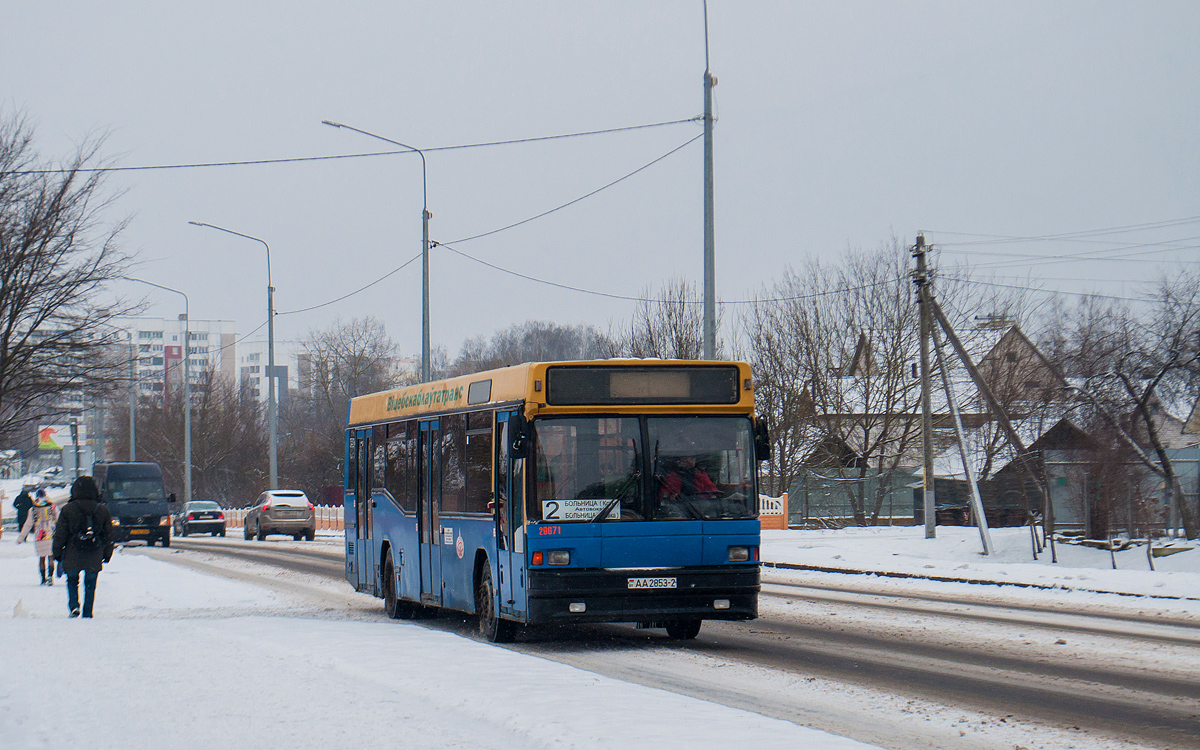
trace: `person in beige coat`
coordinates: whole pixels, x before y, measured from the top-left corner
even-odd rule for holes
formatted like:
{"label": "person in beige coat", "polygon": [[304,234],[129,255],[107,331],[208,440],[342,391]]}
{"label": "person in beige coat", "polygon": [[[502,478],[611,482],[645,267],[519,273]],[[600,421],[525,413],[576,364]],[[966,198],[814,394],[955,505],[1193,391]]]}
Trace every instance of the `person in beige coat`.
{"label": "person in beige coat", "polygon": [[33,505],[17,540],[17,544],[22,544],[30,535],[34,539],[42,585],[53,585],[55,563],[52,554],[53,536],[58,515],[56,507],[51,503],[44,490],[39,489],[33,501]]}

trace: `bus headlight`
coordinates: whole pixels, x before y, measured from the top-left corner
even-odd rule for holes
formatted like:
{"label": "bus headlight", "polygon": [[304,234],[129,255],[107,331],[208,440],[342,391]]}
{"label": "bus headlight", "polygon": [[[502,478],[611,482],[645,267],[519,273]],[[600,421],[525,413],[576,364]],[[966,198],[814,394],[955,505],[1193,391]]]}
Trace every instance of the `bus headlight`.
{"label": "bus headlight", "polygon": [[111,520],[113,526],[117,527],[121,526],[119,519],[116,517],[112,517]]}
{"label": "bus headlight", "polygon": [[160,518],[158,526],[165,526],[170,524],[171,520],[169,516],[165,516]]}
{"label": "bus headlight", "polygon": [[550,565],[569,565],[570,561],[570,554],[568,550],[552,550],[547,553],[547,563]]}
{"label": "bus headlight", "polygon": [[728,549],[728,562],[745,562],[750,560],[750,551],[749,547],[743,546],[730,546]]}

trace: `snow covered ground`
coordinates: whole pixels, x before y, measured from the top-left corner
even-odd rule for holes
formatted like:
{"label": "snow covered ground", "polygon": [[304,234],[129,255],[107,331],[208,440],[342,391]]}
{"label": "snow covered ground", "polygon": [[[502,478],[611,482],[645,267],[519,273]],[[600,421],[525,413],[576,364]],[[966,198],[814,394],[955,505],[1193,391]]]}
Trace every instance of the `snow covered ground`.
{"label": "snow covered ground", "polygon": [[253,584],[206,575],[128,550],[117,554],[99,578],[95,620],[68,619],[62,578],[52,587],[39,586],[32,545],[16,546],[10,533],[0,543],[0,639],[7,653],[0,660],[0,744],[5,748],[222,748],[447,747],[496,748],[569,747],[799,747],[838,750],[870,746],[780,720],[626,682],[408,623],[331,616],[325,603],[292,598]]}
{"label": "snow covered ground", "polygon": [[[52,587],[39,587],[32,545],[15,546],[11,531],[0,542],[0,641],[8,650],[0,660],[0,747],[289,747],[357,747],[382,741],[405,747],[725,747],[752,743],[762,747],[855,748],[870,746],[782,721],[496,647],[451,632],[384,620],[378,600],[353,593],[344,583],[225,561],[218,576],[198,572],[203,559],[175,550],[155,550],[155,556],[192,560],[191,567],[164,562],[131,549],[117,554],[101,576],[94,621],[68,620],[62,579]],[[864,584],[875,590],[964,592],[991,600],[1061,602],[1200,615],[1200,548],[1155,559],[1158,572],[1148,572],[1144,547],[1116,554],[1117,571],[1107,551],[1058,544],[1059,563],[1051,565],[1048,552],[1033,562],[1027,529],[993,529],[994,554],[984,557],[974,528],[939,527],[937,540],[926,540],[920,527],[882,527],[833,531],[764,531],[762,557],[765,561],[835,570],[899,574],[906,578],[764,568],[764,580]],[[750,693],[785,691],[816,710],[845,713],[845,723],[894,721],[897,735],[925,736],[935,748],[952,728],[964,747],[1075,747],[1113,747],[1042,727],[989,724],[988,717],[956,710],[949,729],[937,705],[773,670],[712,663],[714,656],[683,650],[650,648],[595,654],[606,666],[627,657],[634,671],[652,665],[683,680],[718,669]],[[952,624],[955,641],[978,638],[981,648],[997,636],[996,626],[963,629],[962,622]],[[799,605],[767,597],[764,611],[786,615]],[[321,547],[340,547],[340,539],[329,537]],[[877,622],[873,628],[903,627],[901,623]],[[284,541],[271,546],[312,547]]]}
{"label": "snow covered ground", "polygon": [[[978,531],[971,527],[936,527],[937,539],[925,540],[923,527],[898,526],[831,530],[762,531],[762,560],[825,569],[913,576],[901,585],[930,587],[938,578],[1007,585],[985,587],[991,594],[1000,593],[1012,598],[1118,602],[1133,607],[1140,601],[1176,611],[1200,613],[1200,544],[1176,542],[1174,546],[1182,551],[1153,559],[1156,570],[1150,572],[1144,546],[1114,553],[1073,544],[1056,543],[1058,562],[1052,564],[1049,548],[1034,561],[1028,528],[992,529],[994,550],[984,557]],[[964,584],[944,584],[962,589]]]}

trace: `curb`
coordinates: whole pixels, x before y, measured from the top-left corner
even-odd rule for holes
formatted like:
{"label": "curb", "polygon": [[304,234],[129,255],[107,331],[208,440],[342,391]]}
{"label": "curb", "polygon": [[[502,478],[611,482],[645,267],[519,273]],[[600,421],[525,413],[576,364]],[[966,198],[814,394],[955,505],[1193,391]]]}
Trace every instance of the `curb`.
{"label": "curb", "polygon": [[889,578],[927,580],[944,582],[1017,587],[1044,590],[1076,591],[1129,597],[1185,601],[1200,601],[1200,597],[1186,596],[1143,594],[1087,588],[1068,587],[1060,584],[1039,584],[1035,583],[962,578],[958,577],[860,569],[838,568],[803,564],[763,561],[762,566],[771,568],[854,575],[870,575]]}

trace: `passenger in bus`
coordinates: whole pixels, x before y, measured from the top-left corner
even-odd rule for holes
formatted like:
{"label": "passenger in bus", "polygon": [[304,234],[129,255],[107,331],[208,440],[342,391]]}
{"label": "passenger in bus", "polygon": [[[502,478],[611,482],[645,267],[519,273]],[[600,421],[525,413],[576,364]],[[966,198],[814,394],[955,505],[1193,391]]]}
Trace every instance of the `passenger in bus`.
{"label": "passenger in bus", "polygon": [[704,469],[698,465],[696,455],[685,454],[663,461],[668,472],[660,478],[660,488],[658,496],[659,507],[658,518],[704,518],[705,514],[697,508],[695,501],[716,498],[722,493]]}
{"label": "passenger in bus", "polygon": [[659,496],[660,500],[677,497],[681,495],[692,497],[696,496],[711,497],[720,493],[719,489],[705,470],[697,465],[696,457],[692,455],[684,455],[673,460],[669,465],[670,471],[663,478]]}

